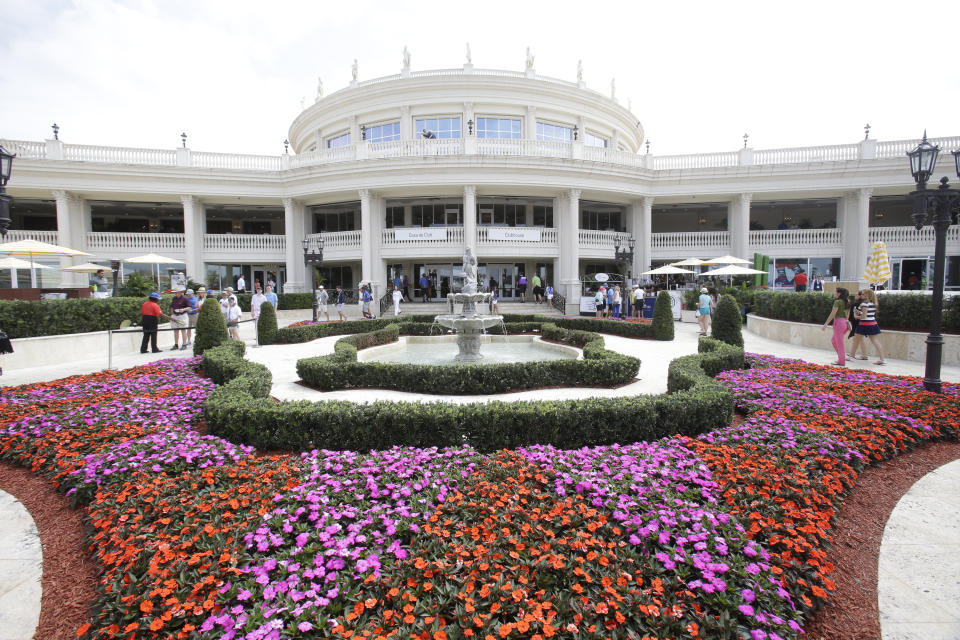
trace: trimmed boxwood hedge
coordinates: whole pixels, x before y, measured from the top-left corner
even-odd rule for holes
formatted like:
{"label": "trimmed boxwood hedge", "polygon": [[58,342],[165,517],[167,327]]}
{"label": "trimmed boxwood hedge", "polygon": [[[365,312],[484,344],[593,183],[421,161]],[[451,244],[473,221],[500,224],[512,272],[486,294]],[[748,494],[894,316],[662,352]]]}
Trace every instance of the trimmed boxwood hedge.
{"label": "trimmed boxwood hedge", "polygon": [[[260,367],[242,368],[243,359],[231,345],[212,349],[204,355],[204,368],[212,357],[224,359],[214,365],[222,378],[235,376],[210,394],[204,408],[204,417],[211,433],[263,449],[307,450],[320,447],[335,450],[366,450],[405,446],[456,446],[468,444],[483,452],[535,444],[550,444],[564,449],[657,439],[675,434],[694,436],[729,424],[733,416],[733,395],[710,377],[724,368],[743,367],[743,350],[705,338],[700,340],[700,354],[674,360],[670,368],[669,395],[534,402],[494,402],[483,404],[377,402],[362,405],[344,401],[275,401],[269,398],[269,372]],[[230,358],[239,361],[233,367]]]}
{"label": "trimmed boxwood hedge", "polygon": [[[33,301],[21,300],[0,300],[0,329],[4,330],[10,338],[20,338],[81,333],[119,329],[122,321],[126,320],[138,324],[141,319],[140,308],[147,298],[113,297],[102,299],[95,298]],[[170,314],[170,297],[165,295],[160,304],[166,314]]]}
{"label": "trimmed boxwood hedge", "polygon": [[[754,313],[764,317],[795,322],[822,323],[829,314],[834,301],[833,295],[817,292],[796,293],[790,292],[758,291],[755,297]],[[929,320],[931,313],[932,295],[927,293],[879,293],[877,318],[881,328],[897,329],[925,332],[929,330]],[[950,296],[943,299],[943,331],[960,332],[960,296]]]}
{"label": "trimmed boxwood hedge", "polygon": [[[609,386],[627,383],[634,379],[640,364],[638,359],[603,349],[603,338],[596,333],[558,328],[550,323],[539,324],[543,337],[571,344],[584,349],[584,360],[562,360],[475,365],[469,364],[444,366],[371,362],[357,362],[357,350],[396,341],[399,335],[412,326],[421,331],[425,323],[389,324],[382,329],[341,339],[335,345],[333,354],[301,359],[297,363],[297,373],[306,384],[326,391],[347,388],[366,387],[448,395],[490,394],[552,385],[569,386]],[[510,323],[524,325],[533,323]]]}

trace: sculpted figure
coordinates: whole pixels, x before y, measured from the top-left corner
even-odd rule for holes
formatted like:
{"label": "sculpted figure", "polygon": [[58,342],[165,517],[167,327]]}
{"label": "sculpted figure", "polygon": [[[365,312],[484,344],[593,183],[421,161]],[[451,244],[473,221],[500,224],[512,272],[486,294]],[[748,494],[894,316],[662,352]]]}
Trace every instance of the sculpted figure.
{"label": "sculpted figure", "polygon": [[317,92],[316,97],[318,100],[323,97],[323,83],[322,78],[318,77],[317,83]]}
{"label": "sculpted figure", "polygon": [[403,54],[403,69],[408,72],[410,68],[411,58],[410,53],[407,47],[404,45]]}
{"label": "sculpted figure", "polygon": [[463,288],[464,292],[475,292],[477,285],[477,259],[472,253],[471,249],[467,246],[463,258],[464,286]]}
{"label": "sculpted figure", "polygon": [[466,42],[466,60],[467,64],[472,64],[472,58],[470,44]]}
{"label": "sculpted figure", "polygon": [[354,59],[352,66],[352,79],[355,83],[356,82],[358,78],[358,63],[357,59]]}
{"label": "sculpted figure", "polygon": [[579,83],[583,81],[583,71],[582,60],[578,60],[577,69],[577,82]]}
{"label": "sculpted figure", "polygon": [[534,61],[534,57],[531,51],[529,45],[526,49],[526,70],[533,70]]}

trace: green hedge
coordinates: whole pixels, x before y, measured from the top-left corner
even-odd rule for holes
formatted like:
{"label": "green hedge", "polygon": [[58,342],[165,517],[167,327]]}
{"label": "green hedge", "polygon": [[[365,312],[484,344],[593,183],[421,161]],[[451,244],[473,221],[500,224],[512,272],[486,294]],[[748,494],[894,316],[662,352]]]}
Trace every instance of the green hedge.
{"label": "green hedge", "polygon": [[[147,298],[99,298],[31,301],[19,300],[0,300],[0,328],[11,338],[19,338],[80,333],[118,329],[125,319],[138,325],[141,319],[140,308]],[[170,297],[166,296],[161,302],[161,306],[166,314],[170,314]]]}
{"label": "green hedge", "polygon": [[[299,293],[284,293],[278,294],[277,310],[302,309],[312,309],[312,297],[310,292],[303,292]],[[242,311],[249,313],[252,293],[243,293],[241,294],[235,294],[239,305]]]}
{"label": "green hedge", "polygon": [[[819,292],[809,292],[803,293],[762,291],[756,293],[754,312],[763,317],[796,322],[822,323],[829,315],[834,299],[832,295]],[[929,322],[933,295],[925,293],[879,293],[877,319],[881,328],[896,329],[925,332],[929,330]],[[943,299],[943,330],[960,332],[960,296],[950,296]]]}
{"label": "green hedge", "polygon": [[609,386],[627,383],[634,379],[641,362],[636,358],[605,350],[602,337],[594,333],[559,328],[549,323],[542,324],[543,337],[571,344],[584,349],[584,359],[493,364],[480,366],[469,364],[447,366],[369,362],[357,362],[357,350],[394,341],[411,326],[421,331],[425,323],[390,324],[383,329],[347,337],[337,341],[333,354],[297,360],[297,372],[302,380],[309,385],[326,391],[349,388],[380,388],[410,392],[455,395],[489,394],[547,386]]}
{"label": "green hedge", "polygon": [[[700,339],[700,354],[680,358],[670,363],[669,395],[534,402],[494,402],[482,404],[379,402],[363,404],[340,401],[287,401],[278,403],[267,397],[269,392],[262,371],[217,363],[223,377],[236,376],[210,393],[203,412],[211,433],[259,448],[305,450],[320,447],[336,450],[358,450],[383,449],[395,446],[458,446],[466,443],[484,452],[535,444],[547,444],[567,448],[654,440],[674,434],[694,436],[729,424],[733,416],[733,396],[710,377],[723,369],[743,366],[743,351],[713,340]],[[223,347],[211,350],[215,357],[243,361],[235,352]]]}

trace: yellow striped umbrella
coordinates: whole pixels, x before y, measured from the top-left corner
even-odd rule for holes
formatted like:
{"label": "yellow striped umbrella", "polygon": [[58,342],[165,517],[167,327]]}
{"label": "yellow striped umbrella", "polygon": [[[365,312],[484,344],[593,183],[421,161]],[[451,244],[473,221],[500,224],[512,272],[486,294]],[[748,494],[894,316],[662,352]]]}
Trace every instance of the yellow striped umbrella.
{"label": "yellow striped umbrella", "polygon": [[878,285],[885,283],[890,279],[892,274],[890,266],[888,252],[884,242],[877,242],[872,245],[872,252],[869,258],[863,278],[871,284]]}

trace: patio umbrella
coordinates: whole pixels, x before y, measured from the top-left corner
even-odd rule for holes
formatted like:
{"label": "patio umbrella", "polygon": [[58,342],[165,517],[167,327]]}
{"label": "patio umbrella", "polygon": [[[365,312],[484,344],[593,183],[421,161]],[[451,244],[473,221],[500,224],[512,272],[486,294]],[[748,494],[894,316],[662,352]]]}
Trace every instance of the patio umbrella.
{"label": "patio umbrella", "polygon": [[727,275],[731,276],[736,275],[749,275],[762,274],[767,273],[764,271],[746,267],[742,267],[738,265],[728,265],[701,273],[700,276],[716,275],[717,276]]}
{"label": "patio umbrella", "polygon": [[61,271],[77,273],[95,273],[101,270],[108,271],[114,271],[110,266],[103,266],[93,263],[82,263],[84,264],[75,265],[61,269]]}
{"label": "patio umbrella", "polygon": [[31,286],[36,288],[36,266],[34,262],[34,257],[76,257],[87,256],[91,254],[56,245],[45,243],[30,239],[16,241],[0,244],[0,254],[27,256],[31,266]]}
{"label": "patio umbrella", "polygon": [[710,264],[710,262],[696,258],[689,258],[678,262],[670,263],[674,266],[682,267],[683,266],[700,266]]}
{"label": "patio umbrella", "polygon": [[18,258],[10,257],[5,258],[0,258],[0,269],[28,269],[32,268],[47,269],[52,268],[45,265],[38,264],[34,265],[30,262]]}
{"label": "patio umbrella", "polygon": [[720,257],[711,259],[705,262],[705,264],[751,264],[751,261],[736,257],[728,254]]}
{"label": "patio umbrella", "polygon": [[889,258],[886,246],[884,242],[877,242],[872,244],[872,251],[868,261],[864,275],[864,279],[873,285],[879,285],[885,283],[892,276],[889,262]]}
{"label": "patio umbrella", "polygon": [[[126,262],[140,264],[158,265],[156,279],[157,285],[159,288],[159,264],[182,264],[185,262],[180,259],[175,259],[152,253],[126,259],[123,261]],[[151,276],[153,276],[153,268],[151,265]]]}
{"label": "patio umbrella", "polygon": [[670,265],[665,265],[649,271],[641,273],[644,275],[663,275],[686,274],[694,273],[692,270],[684,269]]}

